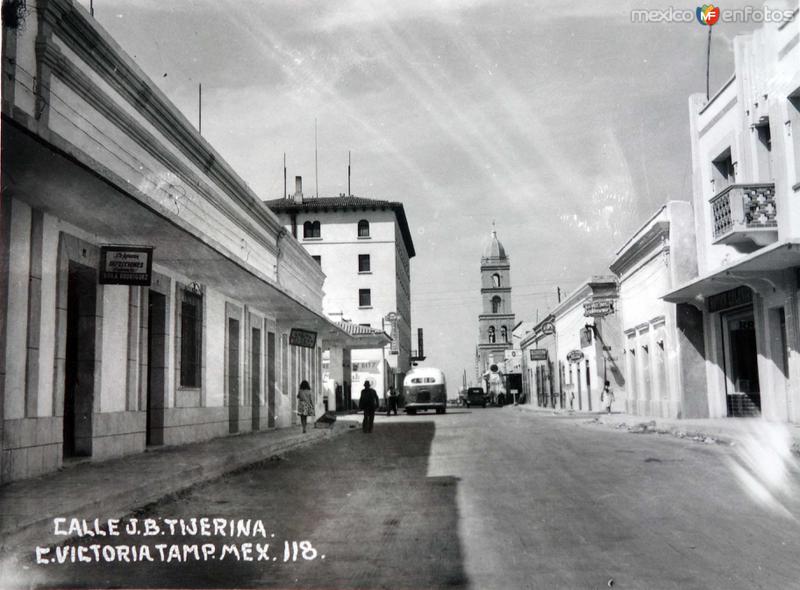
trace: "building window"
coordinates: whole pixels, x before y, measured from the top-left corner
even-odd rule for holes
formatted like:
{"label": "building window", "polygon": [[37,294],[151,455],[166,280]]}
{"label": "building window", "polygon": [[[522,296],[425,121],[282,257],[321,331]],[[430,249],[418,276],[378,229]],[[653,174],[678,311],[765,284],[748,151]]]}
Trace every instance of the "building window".
{"label": "building window", "polygon": [[492,313],[499,313],[501,309],[502,301],[500,297],[498,296],[494,296],[491,301],[492,307]]}
{"label": "building window", "polygon": [[758,178],[764,182],[769,182],[774,179],[772,171],[772,144],[769,120],[767,119],[765,123],[754,128],[757,136],[756,147],[758,166]]}
{"label": "building window", "polygon": [[363,219],[358,222],[358,238],[365,238],[370,237],[370,227],[368,221]]}
{"label": "building window", "polygon": [[364,327],[368,328],[371,328],[371,324],[369,323],[361,323],[358,325]]}
{"label": "building window", "polygon": [[496,337],[495,330],[494,326],[490,326],[488,329],[488,339],[489,343],[495,343],[496,341]]}
{"label": "building window", "polygon": [[712,177],[714,185],[714,192],[718,192],[730,185],[735,183],[735,171],[730,148],[729,148],[712,161]]}
{"label": "building window", "polygon": [[370,272],[371,268],[370,261],[370,254],[358,254],[358,271],[361,273],[365,273]]}
{"label": "building window", "polygon": [[359,289],[359,307],[371,307],[371,289]]}
{"label": "building window", "polygon": [[321,238],[321,227],[319,221],[306,221],[303,225],[303,235],[304,239],[311,238]]}
{"label": "building window", "polygon": [[502,340],[504,343],[508,342],[508,336],[507,327],[502,325],[501,330],[501,336]]}
{"label": "building window", "polygon": [[492,275],[492,280],[494,288],[495,287],[500,287],[501,285],[501,279],[499,274],[497,273],[496,273]]}
{"label": "building window", "polygon": [[321,256],[319,255],[312,255],[312,259],[319,265],[321,266]]}
{"label": "building window", "polygon": [[187,291],[183,291],[181,305],[181,317],[180,352],[181,356],[180,383],[181,387],[201,387],[202,324],[202,296]]}

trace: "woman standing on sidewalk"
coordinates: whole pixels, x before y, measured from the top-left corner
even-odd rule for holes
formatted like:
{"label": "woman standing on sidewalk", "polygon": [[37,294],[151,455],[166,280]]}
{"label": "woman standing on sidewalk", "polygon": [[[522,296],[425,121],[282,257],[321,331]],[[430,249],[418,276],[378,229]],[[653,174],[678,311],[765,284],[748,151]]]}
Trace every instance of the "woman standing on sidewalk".
{"label": "woman standing on sidewalk", "polygon": [[610,414],[613,401],[614,401],[614,395],[613,391],[610,386],[610,382],[606,379],[603,390],[601,394],[601,401],[604,405],[604,408],[608,414]]}
{"label": "woman standing on sidewalk", "polygon": [[300,385],[299,391],[297,395],[298,401],[297,413],[300,417],[303,433],[306,432],[308,415],[314,417],[314,403],[313,396],[309,384],[306,380],[303,380]]}

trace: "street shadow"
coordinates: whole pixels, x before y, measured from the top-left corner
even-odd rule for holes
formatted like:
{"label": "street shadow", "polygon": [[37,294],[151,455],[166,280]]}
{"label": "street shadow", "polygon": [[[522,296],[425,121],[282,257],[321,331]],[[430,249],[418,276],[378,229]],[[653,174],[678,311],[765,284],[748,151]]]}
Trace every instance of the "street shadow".
{"label": "street shadow", "polygon": [[[156,519],[163,528],[165,519],[216,518],[262,521],[268,536],[213,536],[166,534],[150,537],[126,535],[70,542],[86,546],[100,542],[109,545],[148,545],[154,558],[159,555],[157,544],[188,546],[214,543],[218,557],[223,545],[238,544],[241,558],[243,543],[270,543],[269,561],[245,561],[229,554],[223,559],[127,563],[113,562],[29,565],[38,572],[31,578],[45,580],[30,587],[69,588],[458,588],[468,587],[459,535],[458,478],[426,476],[436,424],[432,421],[376,424],[370,435],[354,429],[331,439],[249,467],[149,506],[131,517]],[[292,542],[308,541],[314,549],[303,554],[302,545],[294,559]]]}

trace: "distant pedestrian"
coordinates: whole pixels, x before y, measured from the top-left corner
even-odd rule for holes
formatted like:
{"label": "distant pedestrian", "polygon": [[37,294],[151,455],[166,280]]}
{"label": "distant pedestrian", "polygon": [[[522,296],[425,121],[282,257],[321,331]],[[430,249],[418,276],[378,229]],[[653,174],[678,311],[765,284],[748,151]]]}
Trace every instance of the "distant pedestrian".
{"label": "distant pedestrian", "polygon": [[607,413],[611,413],[612,404],[614,400],[614,394],[612,388],[611,390],[610,382],[606,379],[603,390],[601,394],[601,401]]}
{"label": "distant pedestrian", "polygon": [[399,396],[393,386],[390,386],[388,393],[387,402],[387,416],[391,415],[392,411],[397,415]]}
{"label": "distant pedestrian", "polygon": [[375,413],[379,406],[380,401],[375,390],[370,387],[370,382],[365,380],[359,402],[359,409],[364,411],[364,418],[362,424],[362,432],[371,434],[373,427]]}
{"label": "distant pedestrian", "polygon": [[297,413],[300,417],[303,433],[306,433],[307,423],[307,416],[315,416],[313,395],[309,383],[305,380],[303,380],[300,385],[299,391],[297,395],[298,402]]}
{"label": "distant pedestrian", "polygon": [[570,411],[574,411],[574,405],[575,395],[574,390],[570,390],[569,405],[570,403]]}

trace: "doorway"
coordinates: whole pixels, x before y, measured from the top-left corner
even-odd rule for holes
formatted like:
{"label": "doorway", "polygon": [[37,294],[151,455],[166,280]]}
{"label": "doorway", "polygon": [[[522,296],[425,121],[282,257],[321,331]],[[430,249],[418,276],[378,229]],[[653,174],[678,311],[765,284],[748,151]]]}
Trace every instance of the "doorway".
{"label": "doorway", "polygon": [[63,420],[63,458],[92,456],[92,423],[94,399],[97,280],[95,270],[90,267],[69,261],[68,269],[66,346],[65,355],[65,378]]}
{"label": "doorway", "polygon": [[239,433],[239,321],[232,318],[228,318],[228,392],[229,414],[229,433]]}
{"label": "doorway", "polygon": [[722,318],[725,352],[726,400],[728,416],[738,417],[747,416],[758,416],[761,412],[761,403],[757,356],[755,324],[753,308],[750,306],[742,310],[724,314]]}
{"label": "doorway", "polygon": [[148,322],[147,359],[148,367],[146,413],[146,445],[164,445],[164,428],[166,365],[167,328],[166,309],[166,296],[150,289],[148,299]]}
{"label": "doorway", "polygon": [[275,344],[276,340],[274,332],[268,332],[267,337],[267,424],[270,429],[275,426],[275,390],[276,382],[275,371],[276,365]]}
{"label": "doorway", "polygon": [[261,365],[261,330],[257,328],[252,328],[251,335],[251,390],[252,412],[252,431],[260,430],[260,421]]}

